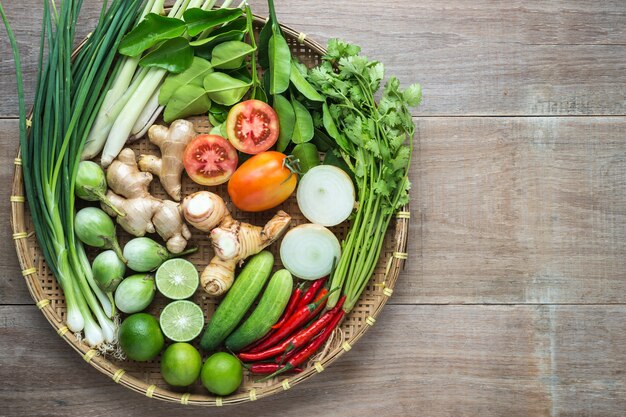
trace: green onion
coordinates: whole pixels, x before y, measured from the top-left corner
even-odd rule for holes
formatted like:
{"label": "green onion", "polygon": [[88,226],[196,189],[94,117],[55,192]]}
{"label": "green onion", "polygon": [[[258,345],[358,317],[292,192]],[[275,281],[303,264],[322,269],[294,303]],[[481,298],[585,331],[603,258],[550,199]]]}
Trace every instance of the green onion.
{"label": "green onion", "polygon": [[96,28],[72,61],[72,53],[76,24],[82,4],[82,0],[62,0],[57,8],[51,10],[49,1],[44,2],[43,24],[40,41],[39,70],[30,131],[26,129],[26,113],[23,92],[23,79],[18,50],[14,36],[1,5],[0,10],[15,55],[20,117],[20,143],[22,154],[22,168],[26,194],[38,241],[47,263],[64,292],[67,308],[66,325],[74,332],[84,331],[84,341],[92,347],[115,340],[115,327],[110,318],[114,310],[107,298],[93,289],[83,248],[74,233],[74,197],[75,182],[82,148],[104,98],[102,93],[110,87],[108,76],[113,63],[119,42],[137,16],[143,0],[113,0],[108,8],[104,4]]}

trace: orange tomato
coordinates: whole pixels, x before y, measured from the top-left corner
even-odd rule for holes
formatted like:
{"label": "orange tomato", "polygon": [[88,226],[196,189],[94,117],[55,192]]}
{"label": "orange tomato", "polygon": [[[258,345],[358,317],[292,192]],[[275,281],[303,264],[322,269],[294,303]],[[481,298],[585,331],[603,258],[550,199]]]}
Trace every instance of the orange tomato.
{"label": "orange tomato", "polygon": [[228,192],[234,205],[243,211],[256,212],[268,210],[286,201],[294,191],[297,183],[297,174],[291,172],[284,162],[287,155],[274,151],[269,151],[257,154],[242,164],[231,177],[228,184]]}

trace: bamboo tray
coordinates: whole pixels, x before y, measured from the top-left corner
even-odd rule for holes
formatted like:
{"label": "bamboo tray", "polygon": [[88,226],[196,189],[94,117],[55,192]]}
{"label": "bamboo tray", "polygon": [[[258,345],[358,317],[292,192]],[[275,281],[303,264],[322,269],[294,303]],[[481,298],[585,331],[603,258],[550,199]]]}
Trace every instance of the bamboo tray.
{"label": "bamboo tray", "polygon": [[[159,358],[148,362],[120,361],[106,356],[82,343],[65,325],[66,308],[63,293],[45,262],[34,235],[32,222],[24,195],[20,154],[18,150],[13,179],[11,200],[13,237],[23,276],[36,306],[63,339],[91,365],[117,383],[151,398],[188,405],[217,406],[253,401],[284,391],[322,371],[351,348],[376,321],[377,316],[393,292],[393,288],[407,256],[406,252],[407,236],[410,214],[407,206],[397,213],[387,232],[382,252],[375,271],[359,301],[323,349],[308,362],[301,374],[286,374],[260,384],[244,370],[244,379],[239,389],[231,395],[223,398],[210,395],[199,382],[187,388],[175,388],[170,386],[160,377]],[[225,185],[210,190],[222,195],[235,218],[257,225],[264,225],[277,210],[281,209],[293,216],[291,227],[308,222],[300,213],[294,196],[275,209],[264,213],[247,213],[238,211],[229,201]],[[325,51],[323,47],[295,30],[282,26],[293,54],[309,67],[317,65]],[[188,258],[201,271],[213,256],[212,249],[207,235],[190,227],[193,235],[189,246],[197,246],[200,250]],[[193,299],[202,306],[207,320],[211,317],[218,301],[207,295],[199,288]],[[130,146],[138,154],[155,154],[159,151],[144,138]],[[147,312],[157,316],[168,301],[158,293]],[[198,132],[207,133],[211,127],[206,117],[191,118]],[[183,196],[204,188],[183,176]],[[156,178],[151,185],[151,193],[160,198],[168,198]],[[342,240],[347,233],[349,224],[345,223],[331,229]],[[279,241],[269,247],[276,257],[275,271],[280,265],[280,259],[278,255]],[[131,237],[118,227],[118,237],[122,245]],[[257,33],[265,19],[255,17],[255,26]]]}

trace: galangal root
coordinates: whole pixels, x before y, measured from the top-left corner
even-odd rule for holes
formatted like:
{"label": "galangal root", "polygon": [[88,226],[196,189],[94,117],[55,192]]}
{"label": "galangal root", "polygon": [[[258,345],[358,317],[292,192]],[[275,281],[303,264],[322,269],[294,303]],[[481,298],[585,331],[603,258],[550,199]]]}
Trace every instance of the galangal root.
{"label": "galangal root", "polygon": [[152,196],[148,190],[149,185],[153,178],[152,174],[139,171],[133,150],[125,147],[107,170],[107,182],[110,188],[106,196],[115,208],[127,215],[119,216],[110,208],[102,204],[102,209],[117,219],[117,223],[126,231],[135,236],[143,236],[147,233],[157,233],[165,240],[168,250],[173,253],[181,253],[185,248],[191,234],[180,213],[180,205],[172,201],[159,199]]}
{"label": "galangal root", "polygon": [[253,226],[233,219],[222,198],[212,192],[202,191],[186,197],[182,203],[182,211],[187,223],[202,231],[209,232],[215,255],[201,275],[201,285],[206,292],[213,296],[220,296],[230,289],[234,281],[236,265],[250,256],[258,253],[276,240],[287,228],[291,220],[290,216],[283,211],[279,211],[264,227]]}
{"label": "galangal root", "polygon": [[181,201],[181,177],[184,167],[182,160],[184,151],[187,145],[197,134],[191,122],[184,120],[176,120],[171,124],[169,128],[161,125],[153,125],[148,131],[149,140],[161,149],[161,158],[151,155],[141,155],[139,159],[138,164],[140,170],[158,176],[166,192],[176,201]]}

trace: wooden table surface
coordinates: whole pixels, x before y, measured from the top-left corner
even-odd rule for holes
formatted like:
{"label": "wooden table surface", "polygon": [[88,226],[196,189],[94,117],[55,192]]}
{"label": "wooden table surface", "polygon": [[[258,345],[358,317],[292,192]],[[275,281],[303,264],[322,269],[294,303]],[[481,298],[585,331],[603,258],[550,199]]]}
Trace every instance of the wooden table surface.
{"label": "wooden table surface", "polygon": [[[624,416],[626,412],[626,8],[625,0],[587,1],[460,1],[369,0],[313,1],[277,1],[280,20],[320,41],[337,36],[361,45],[367,55],[379,59],[405,83],[417,81],[423,84],[424,103],[414,114],[417,126],[412,195],[409,258],[393,296],[374,327],[349,353],[320,375],[280,395],[234,408],[196,409],[154,401],[118,386],[91,367],[57,336],[33,304],[20,273],[10,237],[9,193],[18,132],[13,63],[4,31],[0,37],[0,172],[1,178],[0,321],[0,415],[35,416],[209,415],[395,416]],[[32,103],[42,2],[34,0],[3,0],[21,46],[27,82],[27,101]],[[101,1],[87,0],[84,6],[81,35],[94,24]],[[253,0],[252,7],[259,15],[268,13],[263,0]]]}

